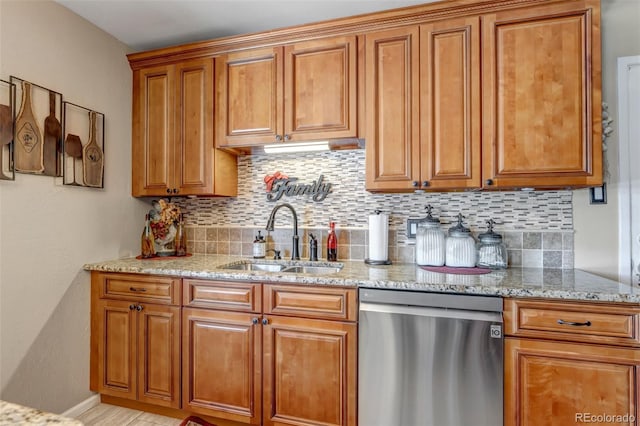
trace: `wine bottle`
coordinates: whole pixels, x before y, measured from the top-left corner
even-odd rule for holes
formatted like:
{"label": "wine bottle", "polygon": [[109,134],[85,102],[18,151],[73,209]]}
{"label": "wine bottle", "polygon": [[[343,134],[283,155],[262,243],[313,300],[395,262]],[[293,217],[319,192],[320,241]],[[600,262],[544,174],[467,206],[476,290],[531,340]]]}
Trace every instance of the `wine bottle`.
{"label": "wine bottle", "polygon": [[142,234],[141,241],[141,258],[151,258],[155,256],[155,247],[153,234],[150,227],[150,219],[149,214],[145,214],[145,226]]}
{"label": "wine bottle", "polygon": [[182,214],[180,214],[178,225],[175,238],[175,244],[176,256],[187,256],[186,236],[186,232],[184,226],[184,219]]}
{"label": "wine bottle", "polygon": [[328,236],[327,241],[327,261],[337,261],[337,237],[335,231],[335,222],[330,222],[330,227]]}

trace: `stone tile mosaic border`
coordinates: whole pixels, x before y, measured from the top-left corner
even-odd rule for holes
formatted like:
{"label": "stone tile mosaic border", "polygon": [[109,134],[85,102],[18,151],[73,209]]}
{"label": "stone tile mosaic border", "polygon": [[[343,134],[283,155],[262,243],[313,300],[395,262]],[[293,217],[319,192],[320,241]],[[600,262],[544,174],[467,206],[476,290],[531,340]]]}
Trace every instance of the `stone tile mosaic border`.
{"label": "stone tile mosaic border", "polygon": [[[291,228],[276,228],[273,232],[267,233],[260,227],[213,227],[187,226],[187,242],[189,252],[200,254],[211,254],[234,255],[249,257],[253,255],[252,244],[259,229],[267,239],[267,250],[274,249],[279,250],[283,259],[291,258],[292,234]],[[521,267],[572,269],[574,264],[573,239],[573,231],[525,232],[512,230],[501,232],[508,250],[510,266]],[[340,228],[336,230],[338,238],[338,260],[364,260],[368,254],[368,229]],[[390,230],[388,251],[390,260],[397,263],[415,263],[415,240],[402,240],[398,232]],[[301,259],[309,259],[309,235],[313,234],[319,240],[318,253],[320,259],[326,258],[326,248],[327,230],[320,228],[300,228],[299,233],[299,246]],[[274,252],[270,251],[266,257],[272,257]],[[474,232],[474,237],[479,233]]]}

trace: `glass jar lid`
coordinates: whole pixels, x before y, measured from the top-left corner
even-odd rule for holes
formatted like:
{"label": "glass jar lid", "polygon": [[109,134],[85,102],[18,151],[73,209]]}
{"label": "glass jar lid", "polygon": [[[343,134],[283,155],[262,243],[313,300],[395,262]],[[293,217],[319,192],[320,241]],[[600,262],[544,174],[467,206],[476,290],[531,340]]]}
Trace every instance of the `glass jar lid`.
{"label": "glass jar lid", "polygon": [[448,232],[450,236],[459,237],[467,237],[471,235],[471,233],[470,229],[466,227],[462,224],[462,220],[464,217],[460,212],[457,216],[458,220],[457,224],[449,229]]}
{"label": "glass jar lid", "polygon": [[427,217],[421,219],[419,223],[418,221],[418,226],[431,227],[439,227],[440,225],[440,220],[437,218],[432,216],[431,212],[432,212],[433,208],[431,205],[427,205],[425,208],[427,212]]}
{"label": "glass jar lid", "polygon": [[494,232],[493,229],[493,225],[496,223],[491,219],[486,221],[488,228],[487,232],[479,234],[478,237],[479,240],[484,243],[501,243],[503,239],[501,235]]}

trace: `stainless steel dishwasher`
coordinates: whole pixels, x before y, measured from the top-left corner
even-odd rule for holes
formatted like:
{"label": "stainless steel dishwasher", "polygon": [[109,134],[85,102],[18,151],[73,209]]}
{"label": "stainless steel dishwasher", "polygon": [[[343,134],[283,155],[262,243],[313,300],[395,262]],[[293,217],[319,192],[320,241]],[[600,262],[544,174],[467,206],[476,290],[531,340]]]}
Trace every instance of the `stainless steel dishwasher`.
{"label": "stainless steel dishwasher", "polygon": [[359,324],[359,406],[358,410],[359,426],[500,426],[503,422],[503,366],[502,299],[498,297],[460,295],[360,288]]}

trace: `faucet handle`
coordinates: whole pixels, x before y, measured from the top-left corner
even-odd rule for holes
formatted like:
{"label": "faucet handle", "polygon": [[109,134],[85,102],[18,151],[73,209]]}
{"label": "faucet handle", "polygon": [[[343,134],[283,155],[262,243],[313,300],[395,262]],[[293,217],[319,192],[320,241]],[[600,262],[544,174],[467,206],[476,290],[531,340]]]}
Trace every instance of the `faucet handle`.
{"label": "faucet handle", "polygon": [[266,251],[267,253],[273,251],[274,253],[273,261],[274,260],[280,260],[281,258],[280,254],[280,250],[270,249]]}

